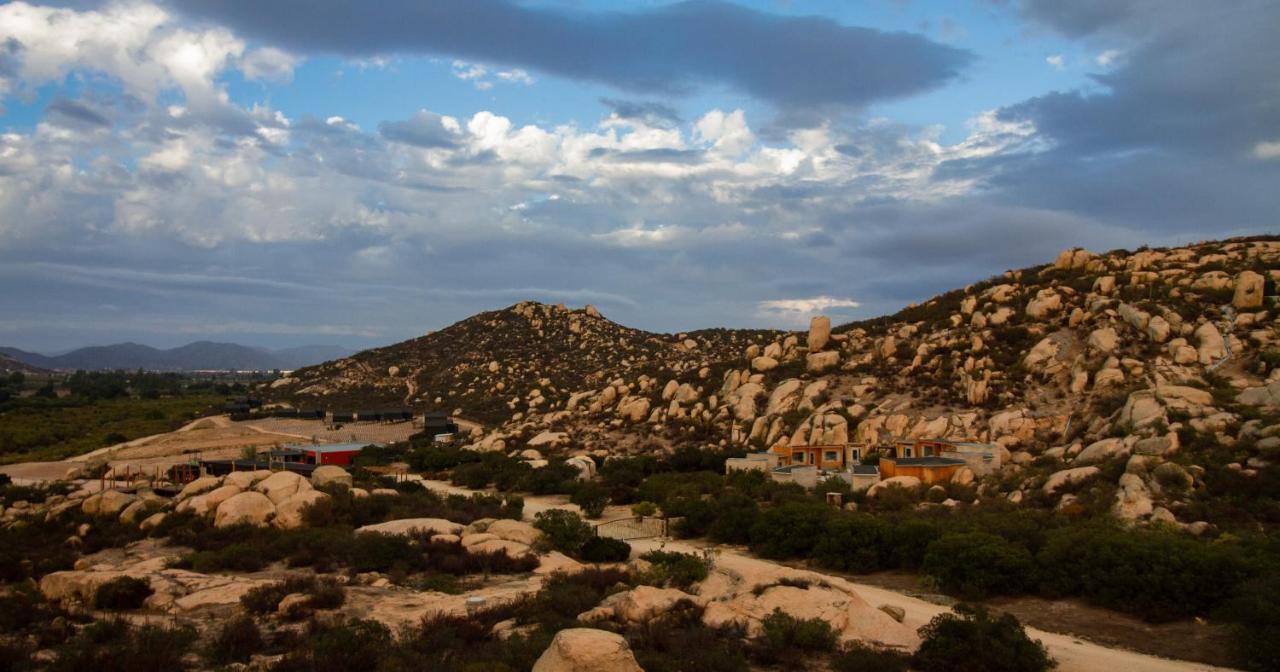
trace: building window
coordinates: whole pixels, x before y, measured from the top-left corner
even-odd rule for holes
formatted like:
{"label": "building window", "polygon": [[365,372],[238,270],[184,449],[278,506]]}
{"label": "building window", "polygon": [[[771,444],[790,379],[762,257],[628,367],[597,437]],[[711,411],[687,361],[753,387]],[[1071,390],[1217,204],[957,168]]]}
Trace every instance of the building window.
{"label": "building window", "polygon": [[835,451],[826,451],[823,458],[827,462],[835,462],[838,458],[838,453]]}
{"label": "building window", "polygon": [[909,458],[913,456],[913,449],[910,447],[905,447],[903,450],[903,456]]}
{"label": "building window", "polygon": [[851,449],[850,453],[851,459],[855,462],[860,462],[861,457],[860,456],[860,450],[855,448],[856,449]]}
{"label": "building window", "polygon": [[793,452],[792,457],[792,461],[796,463],[802,464],[806,462],[806,453],[802,452]]}

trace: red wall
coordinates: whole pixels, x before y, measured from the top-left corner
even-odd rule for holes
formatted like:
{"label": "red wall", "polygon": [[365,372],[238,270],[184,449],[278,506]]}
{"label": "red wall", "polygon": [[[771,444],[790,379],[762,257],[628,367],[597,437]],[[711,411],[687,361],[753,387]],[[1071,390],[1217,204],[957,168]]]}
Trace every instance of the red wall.
{"label": "red wall", "polygon": [[312,453],[315,463],[319,465],[332,465],[345,466],[350,464],[353,458],[360,451],[344,451],[342,452]]}

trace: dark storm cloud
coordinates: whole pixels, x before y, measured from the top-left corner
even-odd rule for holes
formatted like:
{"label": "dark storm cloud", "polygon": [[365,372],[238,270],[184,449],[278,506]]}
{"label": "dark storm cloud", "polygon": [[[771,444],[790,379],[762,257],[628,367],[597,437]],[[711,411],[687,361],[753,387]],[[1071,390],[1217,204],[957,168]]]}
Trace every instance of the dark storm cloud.
{"label": "dark storm cloud", "polygon": [[845,26],[826,18],[777,16],[722,2],[698,0],[631,12],[578,12],[519,4],[508,0],[431,1],[389,0],[373,4],[349,0],[278,0],[269,3],[223,2],[219,0],[173,0],[173,4],[192,15],[230,25],[234,30],[298,52],[334,52],[354,57],[390,53],[429,53],[537,69],[555,75],[604,83],[630,91],[669,94],[687,91],[700,84],[724,84],[787,108],[820,105],[858,105],[915,94],[940,86],[955,77],[973,58],[968,52],[934,42],[919,35]]}
{"label": "dark storm cloud", "polygon": [[610,109],[614,115],[622,119],[638,121],[650,126],[659,127],[671,127],[681,123],[682,119],[673,107],[659,102],[626,100],[603,97],[599,101]]}
{"label": "dark storm cloud", "polygon": [[456,146],[456,139],[453,133],[444,127],[441,116],[422,109],[407,120],[383,122],[379,126],[379,131],[386,139],[425,148],[450,148]]}
{"label": "dark storm cloud", "polygon": [[1259,154],[1257,146],[1280,139],[1280,36],[1280,6],[1273,2],[1201,3],[1138,0],[1074,3],[1026,1],[1019,8],[1029,20],[1070,36],[1086,36],[1099,48],[1121,48],[1122,54],[1114,69],[1093,76],[1097,85],[1087,90],[1053,92],[1002,109],[1001,119],[1031,122],[1052,149],[1037,154],[993,157],[942,168],[943,172],[985,174],[995,199],[1007,203],[1073,212],[1154,238],[1176,232],[1200,232],[1204,238],[1273,228],[1280,195],[1269,184],[1280,184],[1280,161]]}
{"label": "dark storm cloud", "polygon": [[104,114],[93,108],[81,102],[75,101],[62,97],[57,97],[46,107],[46,113],[56,121],[67,122],[73,125],[95,127],[109,127],[111,123],[110,119]]}

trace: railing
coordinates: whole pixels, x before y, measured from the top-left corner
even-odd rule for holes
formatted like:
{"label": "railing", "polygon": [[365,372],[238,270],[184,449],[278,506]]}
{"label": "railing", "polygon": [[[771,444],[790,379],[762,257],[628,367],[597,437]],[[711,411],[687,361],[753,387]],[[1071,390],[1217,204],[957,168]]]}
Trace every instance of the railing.
{"label": "railing", "polygon": [[649,516],[628,516],[598,523],[594,527],[596,536],[612,538],[622,540],[631,540],[669,536],[670,524],[673,519]]}

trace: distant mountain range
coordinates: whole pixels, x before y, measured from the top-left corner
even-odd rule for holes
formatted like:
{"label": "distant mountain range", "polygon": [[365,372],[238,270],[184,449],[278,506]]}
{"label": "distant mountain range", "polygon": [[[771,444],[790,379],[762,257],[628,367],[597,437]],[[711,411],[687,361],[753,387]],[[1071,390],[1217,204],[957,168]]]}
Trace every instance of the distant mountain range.
{"label": "distant mountain range", "polygon": [[94,370],[137,369],[169,371],[216,370],[261,370],[278,369],[291,370],[349,356],[355,351],[338,346],[314,345],[272,350],[229,343],[200,341],[170,349],[160,349],[135,343],[128,343],[80,348],[60,355],[50,356],[8,347],[0,347],[0,354],[32,367],[56,370]]}

